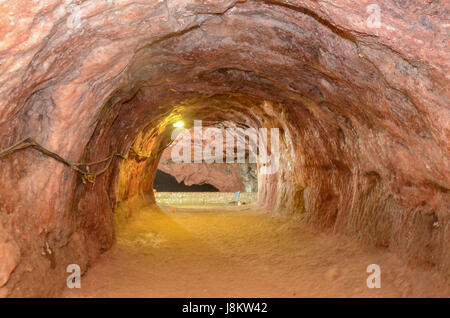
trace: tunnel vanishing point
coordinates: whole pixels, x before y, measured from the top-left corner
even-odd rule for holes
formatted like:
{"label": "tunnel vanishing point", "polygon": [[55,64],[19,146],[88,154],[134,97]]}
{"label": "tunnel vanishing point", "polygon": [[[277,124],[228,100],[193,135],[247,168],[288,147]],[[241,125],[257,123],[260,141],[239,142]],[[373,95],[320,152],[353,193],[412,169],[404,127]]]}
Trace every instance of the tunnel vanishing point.
{"label": "tunnel vanishing point", "polygon": [[207,126],[219,122],[231,122],[242,127],[279,128],[281,153],[278,172],[259,177],[258,205],[277,215],[303,215],[308,225],[317,229],[343,234],[360,242],[391,251],[413,266],[435,269],[450,279],[450,150],[449,2],[414,0],[247,0],[144,0],[51,0],[47,1],[13,0],[0,3],[0,296],[57,296],[65,284],[67,264],[78,263],[85,272],[99,255],[110,248],[114,241],[114,228],[124,223],[135,209],[155,202],[152,186],[159,160],[170,139],[172,124],[181,118],[187,122],[201,119]]}

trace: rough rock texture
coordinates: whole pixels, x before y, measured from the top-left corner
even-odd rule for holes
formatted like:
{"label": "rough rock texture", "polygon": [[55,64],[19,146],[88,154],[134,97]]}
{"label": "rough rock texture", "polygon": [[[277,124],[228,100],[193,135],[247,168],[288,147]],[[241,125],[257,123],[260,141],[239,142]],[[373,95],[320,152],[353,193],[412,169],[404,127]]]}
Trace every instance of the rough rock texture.
{"label": "rough rock texture", "polygon": [[[183,183],[188,186],[195,185],[210,184],[216,188],[221,192],[234,192],[238,191],[245,192],[257,192],[257,177],[255,173],[255,167],[252,167],[248,164],[220,164],[216,163],[210,164],[204,163],[200,164],[190,163],[192,164],[178,163],[174,163],[170,160],[163,160],[163,157],[158,166],[159,169],[175,177],[178,183],[184,182]],[[250,177],[249,175],[254,175]]]}
{"label": "rough rock texture", "polygon": [[0,266],[0,288],[5,285],[9,278],[11,274],[14,270],[18,264],[20,260],[20,252],[19,248],[16,243],[12,240],[8,240],[8,233],[3,229],[0,223],[0,261],[1,259]]}
{"label": "rough rock texture", "polygon": [[[249,162],[248,150],[250,149],[246,143],[246,155],[245,159],[246,163],[237,163],[236,154],[234,157],[234,163],[226,163],[227,145],[229,153],[237,153],[237,143],[226,143],[226,137],[225,127],[220,130],[223,141],[222,153],[210,153],[205,149],[214,142],[214,137],[209,138],[205,130],[197,129],[202,133],[198,138],[200,142],[194,142],[194,129],[190,129],[186,130],[187,136],[183,138],[183,133],[168,147],[164,150],[159,162],[158,169],[175,177],[179,183],[183,182],[188,186],[196,184],[210,184],[217,188],[220,192],[257,192],[258,187],[257,172],[257,164]],[[182,148],[190,147],[190,159],[189,163],[181,162],[174,162],[172,156],[176,156],[176,150],[175,146]],[[194,163],[195,158],[194,153],[202,154],[202,163]],[[229,128],[236,128],[231,125],[228,125]]]}
{"label": "rough rock texture", "polygon": [[[450,119],[448,15],[450,4],[444,1],[288,0],[245,1],[183,0],[170,1],[94,0],[78,1],[62,0],[34,1],[0,1],[0,148],[6,148],[29,136],[71,162],[89,162],[104,159],[115,151],[128,155],[127,159],[114,158],[110,167],[94,183],[86,182],[72,169],[32,149],[26,149],[0,159],[0,223],[8,238],[8,246],[19,246],[21,260],[2,288],[1,294],[13,296],[55,296],[65,284],[67,264],[78,263],[84,271],[98,253],[110,247],[113,241],[114,219],[113,209],[117,206],[116,221],[125,219],[136,205],[154,202],[151,187],[160,156],[168,142],[171,124],[178,116],[209,121],[234,121],[250,127],[279,127],[282,131],[280,168],[277,174],[259,177],[259,202],[277,212],[303,213],[310,224],[352,236],[367,243],[390,248],[412,263],[439,268],[448,278],[450,271]],[[374,2],[381,8],[381,23],[378,28],[368,24],[367,6]],[[15,264],[14,256],[8,256],[1,264]],[[100,163],[90,171],[100,171],[106,163]],[[53,250],[51,258],[43,248]]]}

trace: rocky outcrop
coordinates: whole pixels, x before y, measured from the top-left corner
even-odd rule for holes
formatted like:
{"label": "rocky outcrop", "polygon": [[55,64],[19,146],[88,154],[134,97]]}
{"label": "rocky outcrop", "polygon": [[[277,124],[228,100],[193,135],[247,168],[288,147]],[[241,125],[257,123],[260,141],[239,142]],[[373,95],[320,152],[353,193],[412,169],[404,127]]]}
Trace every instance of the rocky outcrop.
{"label": "rocky outcrop", "polygon": [[[222,192],[258,192],[257,168],[257,164],[250,162],[248,154],[249,149],[248,144],[242,144],[246,146],[245,163],[238,163],[235,159],[233,163],[227,163],[226,157],[227,149],[227,145],[226,138],[221,137],[223,142],[222,147],[223,152],[216,155],[215,153],[209,154],[205,151],[210,144],[215,142],[213,138],[208,138],[204,130],[209,129],[205,126],[204,129],[199,129],[200,133],[198,142],[195,142],[194,133],[193,129],[187,130],[189,138],[184,138],[180,136],[164,150],[159,162],[158,169],[175,177],[178,182],[182,182],[189,186],[197,184],[210,184]],[[176,162],[172,158],[176,144],[179,148],[190,147],[191,159],[187,162]],[[237,142],[228,144],[228,153],[238,154]],[[194,159],[194,153],[199,153],[203,156],[201,162],[195,164]],[[226,136],[226,128],[221,128],[221,136]]]}
{"label": "rocky outcrop", "polygon": [[256,165],[246,164],[223,164],[215,163],[209,164],[205,163],[197,164],[192,163],[188,164],[182,163],[174,163],[170,160],[165,161],[161,161],[158,167],[158,169],[175,177],[179,183],[183,183],[188,186],[195,185],[210,184],[216,188],[221,192],[234,192],[238,191],[243,192],[257,192],[257,186]]}
{"label": "rocky outcrop", "polygon": [[[375,2],[342,0],[216,1],[51,0],[47,1],[1,1],[0,9],[0,149],[5,149],[28,137],[61,157],[51,157],[31,147],[0,157],[0,223],[10,243],[1,245],[1,281],[7,280],[0,294],[14,296],[45,296],[57,294],[65,283],[67,264],[78,263],[85,270],[90,261],[113,243],[114,218],[122,220],[138,205],[153,202],[152,184],[159,159],[169,142],[173,121],[182,116],[188,125],[196,118],[206,122],[229,121],[248,127],[280,128],[280,163],[278,173],[259,176],[259,204],[278,213],[302,213],[311,225],[351,236],[367,243],[391,249],[412,263],[438,268],[447,276],[450,271],[450,143],[448,10],[449,4],[443,1],[402,1],[380,0]],[[54,158],[63,158],[71,163],[98,162],[92,166],[64,164]],[[53,261],[43,252],[43,248],[53,250]],[[91,172],[101,172],[95,179]]]}

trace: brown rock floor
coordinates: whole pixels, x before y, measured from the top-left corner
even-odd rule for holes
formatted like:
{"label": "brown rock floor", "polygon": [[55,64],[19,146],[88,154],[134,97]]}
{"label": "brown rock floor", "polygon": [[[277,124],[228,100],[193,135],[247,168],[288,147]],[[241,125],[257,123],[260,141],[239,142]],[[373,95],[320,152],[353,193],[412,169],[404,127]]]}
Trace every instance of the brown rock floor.
{"label": "brown rock floor", "polygon": [[[64,290],[62,297],[425,297],[450,296],[450,287],[443,282],[438,273],[422,269],[407,267],[394,255],[385,250],[360,245],[343,237],[313,231],[299,219],[273,217],[265,211],[257,210],[251,206],[232,207],[202,206],[186,208],[162,206],[161,209],[147,208],[138,212],[123,229],[118,232],[114,246],[100,257],[81,280],[82,289]],[[381,265],[381,289],[366,288],[366,267],[373,263]]]}

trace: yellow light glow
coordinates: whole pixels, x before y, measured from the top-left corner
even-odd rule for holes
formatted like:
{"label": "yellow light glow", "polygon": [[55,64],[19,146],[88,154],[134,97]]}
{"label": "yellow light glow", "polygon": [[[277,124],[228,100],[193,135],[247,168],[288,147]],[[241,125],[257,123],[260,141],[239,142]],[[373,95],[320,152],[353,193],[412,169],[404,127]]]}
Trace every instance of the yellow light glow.
{"label": "yellow light glow", "polygon": [[173,126],[177,128],[181,128],[184,127],[184,123],[183,121],[179,121],[173,124]]}

